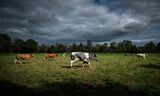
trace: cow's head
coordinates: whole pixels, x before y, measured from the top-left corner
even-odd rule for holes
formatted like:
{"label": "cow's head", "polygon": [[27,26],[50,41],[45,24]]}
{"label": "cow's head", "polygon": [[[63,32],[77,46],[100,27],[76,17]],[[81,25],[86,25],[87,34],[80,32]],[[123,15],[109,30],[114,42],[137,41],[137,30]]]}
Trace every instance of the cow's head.
{"label": "cow's head", "polygon": [[91,53],[90,56],[90,60],[92,60],[95,61],[93,60],[98,61],[97,56],[95,53]]}
{"label": "cow's head", "polygon": [[31,58],[34,57],[34,54],[30,54]]}
{"label": "cow's head", "polygon": [[58,54],[56,52],[56,57],[58,57]]}

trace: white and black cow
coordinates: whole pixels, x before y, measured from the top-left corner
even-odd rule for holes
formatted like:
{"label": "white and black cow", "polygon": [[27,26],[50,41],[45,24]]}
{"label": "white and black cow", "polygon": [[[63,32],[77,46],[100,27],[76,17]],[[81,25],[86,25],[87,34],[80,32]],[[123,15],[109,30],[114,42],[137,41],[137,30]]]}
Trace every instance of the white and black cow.
{"label": "white and black cow", "polygon": [[90,62],[93,60],[97,61],[96,57],[97,57],[95,53],[81,52],[71,52],[70,59],[71,57],[71,63],[70,61],[71,65],[70,66],[71,68],[74,62],[80,60],[78,61],[83,61],[83,67],[88,64],[91,69]]}

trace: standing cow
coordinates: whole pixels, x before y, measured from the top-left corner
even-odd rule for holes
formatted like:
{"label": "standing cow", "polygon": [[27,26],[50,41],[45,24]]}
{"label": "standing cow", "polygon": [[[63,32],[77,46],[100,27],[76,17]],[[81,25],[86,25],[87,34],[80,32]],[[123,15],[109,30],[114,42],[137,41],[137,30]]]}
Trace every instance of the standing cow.
{"label": "standing cow", "polygon": [[28,62],[29,62],[29,61],[33,56],[34,58],[33,54],[17,54],[15,57],[15,63],[20,62],[22,64],[23,61]]}
{"label": "standing cow", "polygon": [[59,54],[53,53],[46,53],[44,57],[44,61],[45,61],[49,58],[53,58],[53,59],[59,56],[57,55]]}
{"label": "standing cow", "polygon": [[97,61],[96,56],[97,55],[93,53],[83,52],[71,52],[70,59],[71,59],[70,63],[71,65],[70,66],[71,68],[74,62],[80,60],[78,61],[83,61],[83,68],[85,65],[89,65],[90,69],[91,68],[90,64],[91,60],[93,60]]}
{"label": "standing cow", "polygon": [[142,53],[138,53],[136,54],[138,58],[139,57],[140,57],[146,60],[146,56],[148,56],[148,54]]}

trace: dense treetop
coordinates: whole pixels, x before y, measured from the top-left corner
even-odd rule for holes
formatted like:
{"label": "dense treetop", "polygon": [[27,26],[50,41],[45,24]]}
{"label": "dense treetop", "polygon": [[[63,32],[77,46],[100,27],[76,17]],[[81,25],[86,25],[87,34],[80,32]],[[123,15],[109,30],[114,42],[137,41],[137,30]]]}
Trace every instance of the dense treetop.
{"label": "dense treetop", "polygon": [[25,41],[21,39],[16,39],[12,40],[8,35],[4,34],[0,34],[0,53],[8,53],[12,52],[17,53],[29,53],[42,52],[40,53],[46,52],[50,53],[52,52],[65,53],[63,52],[78,51],[94,52],[109,53],[136,53],[140,52],[147,53],[160,53],[160,42],[156,44],[151,41],[143,46],[137,46],[132,43],[132,41],[127,40],[121,41],[123,42],[118,42],[118,43],[114,41],[109,43],[97,44],[92,44],[94,43],[90,40],[86,41],[86,43],[82,43],[76,44],[77,43],[70,44],[56,43],[51,45],[43,44],[39,45],[38,42],[32,39],[29,39]]}

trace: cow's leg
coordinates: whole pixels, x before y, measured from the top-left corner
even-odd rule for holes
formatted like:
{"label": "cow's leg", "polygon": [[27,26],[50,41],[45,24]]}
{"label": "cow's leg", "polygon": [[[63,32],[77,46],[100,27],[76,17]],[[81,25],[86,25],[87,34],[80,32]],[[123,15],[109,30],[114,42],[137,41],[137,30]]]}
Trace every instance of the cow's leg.
{"label": "cow's leg", "polygon": [[87,61],[83,61],[83,67],[84,69],[85,65],[88,65],[85,63],[89,63]]}
{"label": "cow's leg", "polygon": [[84,63],[83,66],[84,69],[85,65],[88,65]]}
{"label": "cow's leg", "polygon": [[76,60],[71,60],[70,65],[71,63],[70,67],[72,67],[72,66],[75,61]]}
{"label": "cow's leg", "polygon": [[[83,68],[85,67],[85,65],[88,65],[90,69],[92,67],[90,66],[90,61],[86,62],[83,63]],[[87,64],[86,64],[87,63]]]}
{"label": "cow's leg", "polygon": [[88,65],[90,69],[91,67],[90,63],[87,64],[83,64],[83,68],[86,66],[84,65]]}
{"label": "cow's leg", "polygon": [[27,63],[30,63],[30,60],[28,58]]}
{"label": "cow's leg", "polygon": [[70,65],[71,63],[70,67],[72,67],[73,63],[78,60],[76,59],[72,60],[71,59]]}
{"label": "cow's leg", "polygon": [[18,60],[21,65],[22,63],[22,61],[20,60]]}
{"label": "cow's leg", "polygon": [[88,62],[89,68],[91,68],[90,61]]}
{"label": "cow's leg", "polygon": [[17,59],[16,58],[14,63],[17,63]]}
{"label": "cow's leg", "polygon": [[24,63],[27,63],[27,60],[23,60]]}
{"label": "cow's leg", "polygon": [[146,60],[145,56],[142,57]]}

